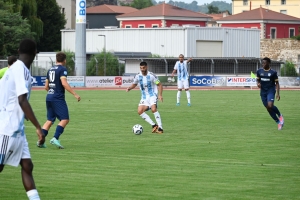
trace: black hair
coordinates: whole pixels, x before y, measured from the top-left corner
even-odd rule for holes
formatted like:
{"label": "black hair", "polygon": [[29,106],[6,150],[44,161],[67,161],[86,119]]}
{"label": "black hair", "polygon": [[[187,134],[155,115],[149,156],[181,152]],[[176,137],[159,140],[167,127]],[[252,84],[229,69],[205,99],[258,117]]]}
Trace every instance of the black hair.
{"label": "black hair", "polygon": [[147,63],[146,62],[142,62],[141,61],[140,66],[147,66]]}
{"label": "black hair", "polygon": [[271,59],[267,57],[266,57],[262,59],[266,61],[270,64],[271,63]]}
{"label": "black hair", "polygon": [[22,54],[35,55],[37,51],[36,46],[36,42],[31,39],[25,39],[21,41],[19,47],[19,53]]}
{"label": "black hair", "polygon": [[17,61],[17,58],[14,56],[9,56],[8,59],[8,64],[10,67],[13,63]]}

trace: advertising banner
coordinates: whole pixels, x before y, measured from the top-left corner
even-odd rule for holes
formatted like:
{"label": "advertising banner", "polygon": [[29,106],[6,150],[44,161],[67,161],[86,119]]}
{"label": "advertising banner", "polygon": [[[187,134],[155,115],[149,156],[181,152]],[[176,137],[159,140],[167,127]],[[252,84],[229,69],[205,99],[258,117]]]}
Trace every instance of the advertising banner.
{"label": "advertising banner", "polygon": [[133,82],[134,77],[132,76],[87,76],[86,79],[86,87],[122,87],[126,87],[130,86]]}
{"label": "advertising banner", "polygon": [[86,23],[86,0],[76,0],[76,23]]}
{"label": "advertising banner", "polygon": [[45,84],[46,76],[32,76],[32,83],[31,81],[32,86],[45,86]]}
{"label": "advertising banner", "polygon": [[177,86],[177,78],[175,75],[174,77],[168,76],[158,76],[159,79],[163,86]]}
{"label": "advertising banner", "polygon": [[300,86],[300,77],[279,77],[279,82],[280,86]]}
{"label": "advertising banner", "polygon": [[234,76],[236,77],[227,77],[226,86],[254,86],[258,85],[256,83],[256,78],[246,77],[238,77]]}
{"label": "advertising banner", "polygon": [[226,86],[226,77],[220,76],[190,76],[190,84],[191,88],[193,86]]}
{"label": "advertising banner", "polygon": [[71,87],[83,87],[84,85],[84,76],[68,76],[67,79],[68,82]]}

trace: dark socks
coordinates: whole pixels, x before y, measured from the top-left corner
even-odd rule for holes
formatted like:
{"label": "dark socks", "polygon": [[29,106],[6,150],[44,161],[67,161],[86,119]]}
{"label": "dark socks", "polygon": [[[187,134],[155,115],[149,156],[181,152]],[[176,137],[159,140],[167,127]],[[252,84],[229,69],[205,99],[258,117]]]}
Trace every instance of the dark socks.
{"label": "dark socks", "polygon": [[54,133],[54,137],[58,140],[61,134],[63,133],[64,129],[62,126],[58,125],[57,124],[55,135]]}

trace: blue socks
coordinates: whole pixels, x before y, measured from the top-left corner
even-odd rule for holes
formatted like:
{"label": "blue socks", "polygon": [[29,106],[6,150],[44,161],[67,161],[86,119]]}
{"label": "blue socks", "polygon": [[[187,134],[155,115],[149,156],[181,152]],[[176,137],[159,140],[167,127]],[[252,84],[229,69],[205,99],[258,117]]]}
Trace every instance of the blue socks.
{"label": "blue socks", "polygon": [[58,140],[61,134],[63,133],[64,129],[62,126],[58,125],[57,124],[55,135],[54,133],[54,137]]}
{"label": "blue socks", "polygon": [[276,113],[279,118],[281,114],[278,108],[274,105],[273,104],[272,110]]}
{"label": "blue socks", "polygon": [[47,134],[48,136],[48,130],[42,129],[42,132],[46,138]]}

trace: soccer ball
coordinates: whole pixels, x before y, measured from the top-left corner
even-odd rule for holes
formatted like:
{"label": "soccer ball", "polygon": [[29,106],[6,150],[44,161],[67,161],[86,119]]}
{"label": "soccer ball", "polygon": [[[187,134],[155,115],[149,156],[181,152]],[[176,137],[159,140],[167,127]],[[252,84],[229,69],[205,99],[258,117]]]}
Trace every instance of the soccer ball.
{"label": "soccer ball", "polygon": [[141,125],[137,124],[133,126],[132,131],[134,134],[138,135],[142,134],[143,130],[143,127]]}

